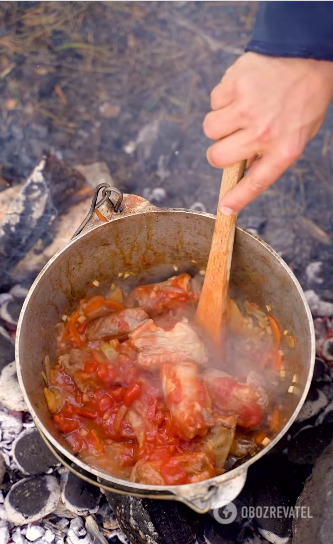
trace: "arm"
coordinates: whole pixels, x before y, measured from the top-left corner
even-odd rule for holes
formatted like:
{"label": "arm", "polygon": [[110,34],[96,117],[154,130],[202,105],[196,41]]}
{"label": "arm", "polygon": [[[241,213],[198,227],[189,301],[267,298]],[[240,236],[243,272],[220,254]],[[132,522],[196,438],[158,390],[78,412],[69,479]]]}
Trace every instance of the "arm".
{"label": "arm", "polygon": [[212,166],[223,168],[245,158],[249,160],[249,170],[245,178],[231,191],[224,198],[221,211],[227,215],[240,210],[277,180],[301,155],[306,145],[317,133],[323,121],[333,95],[333,14],[333,2],[261,2],[253,37],[247,48],[247,52],[230,67],[211,95],[211,111],[204,120],[204,133],[216,142],[207,150],[207,158]]}

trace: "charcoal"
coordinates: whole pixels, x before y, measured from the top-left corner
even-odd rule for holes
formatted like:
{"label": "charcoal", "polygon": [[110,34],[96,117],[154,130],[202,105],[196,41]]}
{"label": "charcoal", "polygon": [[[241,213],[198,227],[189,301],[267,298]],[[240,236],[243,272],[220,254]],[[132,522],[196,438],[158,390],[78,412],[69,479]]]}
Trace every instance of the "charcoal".
{"label": "charcoal", "polygon": [[193,525],[193,513],[182,504],[170,501],[143,499],[129,496],[118,495],[110,492],[105,492],[106,496],[117,518],[120,528],[132,544],[172,544],[194,544],[196,540]]}
{"label": "charcoal", "polygon": [[89,483],[70,472],[67,476],[62,495],[62,499],[65,506],[71,511],[79,515],[87,515],[90,513],[94,513],[98,511],[101,494],[99,488]]}
{"label": "charcoal", "polygon": [[0,484],[2,483],[6,472],[6,467],[5,460],[2,454],[0,452]]}
{"label": "charcoal", "polygon": [[289,499],[281,490],[278,485],[264,484],[259,487],[255,495],[254,504],[256,515],[253,522],[257,525],[260,534],[270,542],[276,544],[284,539],[285,543],[289,538],[291,534],[292,524],[292,516],[289,514],[290,510],[287,510],[287,515],[277,516],[273,512],[269,511],[271,507],[281,507],[290,508],[292,505]]}
{"label": "charcoal", "polygon": [[317,416],[328,404],[329,400],[325,394],[320,390],[316,388],[311,388],[308,394],[305,402],[300,412],[297,417],[296,422],[302,422],[308,420],[313,417]]}
{"label": "charcoal", "polygon": [[104,536],[101,532],[98,525],[96,521],[92,515],[88,515],[85,522],[85,527],[88,533],[94,542],[96,544],[108,544],[108,542]]}
{"label": "charcoal", "polygon": [[307,515],[295,517],[293,523],[293,544],[326,544],[332,542],[333,526],[333,518],[332,514],[333,506],[333,443],[332,441],[316,462],[311,475],[305,484],[305,486],[297,502],[296,506],[301,507],[305,507],[305,512]]}
{"label": "charcoal", "polygon": [[13,457],[20,470],[27,475],[37,475],[46,472],[60,464],[46,445],[38,430],[34,428],[26,430],[24,433],[20,434],[13,444]]}
{"label": "charcoal", "polygon": [[27,411],[28,409],[25,401],[20,387],[18,381],[15,362],[11,362],[3,368],[0,377],[0,403],[8,409],[16,411]]}
{"label": "charcoal", "polygon": [[17,324],[20,313],[24,300],[20,299],[14,299],[13,297],[3,304],[0,309],[0,317],[5,321],[13,325]]}
{"label": "charcoal", "polygon": [[84,177],[76,170],[49,154],[44,154],[39,163],[11,203],[7,212],[0,225],[0,275],[4,282],[9,272],[44,234],[50,234],[50,230],[57,216],[57,212],[62,213],[70,204],[70,198],[84,183]]}
{"label": "charcoal", "polygon": [[333,361],[333,337],[331,337],[324,341],[322,348],[322,354],[326,361]]}
{"label": "charcoal", "polygon": [[38,98],[41,99],[49,97],[52,94],[56,84],[58,83],[58,75],[55,73],[50,73],[46,74],[41,80],[38,93]]}
{"label": "charcoal", "polygon": [[0,373],[6,365],[14,360],[15,353],[14,344],[13,340],[4,328],[0,326]]}
{"label": "charcoal", "polygon": [[5,500],[5,506],[9,521],[16,525],[22,525],[36,521],[51,513],[59,501],[60,495],[60,487],[56,478],[52,476],[36,476],[38,477],[28,478],[21,480],[12,486]]}
{"label": "charcoal", "polygon": [[333,423],[328,423],[326,424],[322,424],[315,426],[307,426],[295,435],[291,440],[288,449],[289,460],[296,464],[306,464],[313,465],[317,459],[332,440],[333,436]]}
{"label": "charcoal", "polygon": [[316,382],[327,381],[331,381],[331,377],[329,373],[329,370],[324,360],[316,356],[315,360],[315,364],[313,376],[313,381]]}
{"label": "charcoal", "polygon": [[10,542],[9,530],[7,526],[8,525],[5,525],[0,527],[0,544],[8,544],[8,542]]}

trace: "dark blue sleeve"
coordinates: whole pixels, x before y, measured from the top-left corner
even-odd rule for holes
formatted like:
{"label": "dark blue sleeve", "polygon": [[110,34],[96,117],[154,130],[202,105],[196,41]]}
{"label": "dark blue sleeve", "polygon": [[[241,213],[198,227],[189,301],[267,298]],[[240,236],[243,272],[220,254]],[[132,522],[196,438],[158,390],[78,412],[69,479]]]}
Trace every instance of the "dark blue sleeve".
{"label": "dark blue sleeve", "polygon": [[311,1],[307,2],[270,1],[266,2],[260,2],[252,39],[245,50],[273,56],[309,58],[333,61],[333,2]]}

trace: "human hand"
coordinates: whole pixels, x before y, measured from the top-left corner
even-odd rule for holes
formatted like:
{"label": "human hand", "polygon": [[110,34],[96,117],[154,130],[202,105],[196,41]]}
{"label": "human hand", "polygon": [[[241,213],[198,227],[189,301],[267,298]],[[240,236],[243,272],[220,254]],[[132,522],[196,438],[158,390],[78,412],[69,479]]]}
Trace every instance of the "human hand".
{"label": "human hand", "polygon": [[248,173],[224,198],[221,204],[221,210],[226,216],[239,211],[277,180],[288,167],[300,157],[308,141],[312,139],[320,128],[333,95],[333,62],[296,58],[276,58],[249,52],[239,58],[226,72],[220,83],[211,92],[211,106],[213,111],[207,114],[203,126],[206,137],[217,140],[207,151],[207,158],[212,167],[223,168],[243,159],[248,159]]}

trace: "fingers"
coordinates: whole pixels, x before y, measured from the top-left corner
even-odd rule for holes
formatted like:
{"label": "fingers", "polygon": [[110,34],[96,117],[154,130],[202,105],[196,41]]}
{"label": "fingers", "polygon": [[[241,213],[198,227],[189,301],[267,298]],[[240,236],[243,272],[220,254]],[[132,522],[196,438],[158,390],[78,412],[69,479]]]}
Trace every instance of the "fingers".
{"label": "fingers", "polygon": [[211,166],[218,168],[224,168],[242,160],[247,157],[251,157],[259,153],[257,142],[251,137],[251,131],[242,129],[229,136],[216,142],[207,149],[207,159]]}
{"label": "fingers", "polygon": [[267,155],[255,161],[250,168],[246,176],[230,191],[226,195],[221,203],[220,210],[224,215],[229,215],[240,210],[256,198],[279,178],[286,169],[292,164],[293,160],[287,161],[284,159],[278,160],[274,155]]}
{"label": "fingers", "polygon": [[237,107],[233,104],[216,111],[213,111],[207,114],[204,120],[203,127],[204,132],[207,137],[213,140],[219,140],[234,133],[235,132],[243,128],[240,115],[239,115]]}
{"label": "fingers", "polygon": [[224,77],[220,83],[215,87],[211,93],[211,106],[212,110],[218,110],[227,106],[233,102],[234,96],[233,87],[230,80],[228,78]]}

